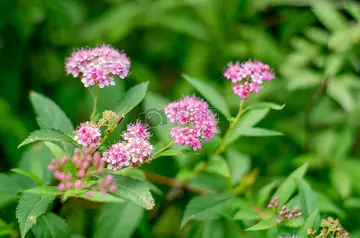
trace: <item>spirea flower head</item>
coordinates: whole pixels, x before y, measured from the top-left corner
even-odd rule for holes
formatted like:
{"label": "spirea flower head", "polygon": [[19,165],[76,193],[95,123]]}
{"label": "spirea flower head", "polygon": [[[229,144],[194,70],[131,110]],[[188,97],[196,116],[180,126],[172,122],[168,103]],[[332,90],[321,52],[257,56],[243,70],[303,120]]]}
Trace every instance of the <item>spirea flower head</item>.
{"label": "spirea flower head", "polygon": [[101,88],[112,85],[115,85],[114,75],[118,75],[122,79],[126,78],[129,74],[130,62],[128,56],[124,53],[117,50],[110,46],[106,45],[101,45],[103,46],[92,48],[80,49],[73,52],[70,57],[66,58],[65,67],[67,74],[72,74],[74,78],[79,77],[86,88],[87,87],[92,86],[96,84]]}
{"label": "spirea flower head", "polygon": [[142,163],[151,161],[151,155],[153,148],[149,140],[150,134],[147,127],[139,122],[134,123],[136,124],[130,124],[127,126],[127,130],[122,133],[122,136],[124,140],[113,145],[105,152],[103,154],[103,160],[108,163],[107,169],[116,170],[129,166],[137,167]]}
{"label": "spirea flower head", "polygon": [[74,133],[75,134],[74,138],[75,142],[76,140],[80,145],[87,146],[91,144],[99,145],[101,140],[101,132],[99,126],[91,122],[84,122],[86,123],[81,123],[77,128]]}
{"label": "spirea flower head", "polygon": [[200,149],[202,141],[208,141],[213,138],[214,135],[217,131],[217,121],[215,115],[209,108],[208,103],[199,98],[192,96],[186,96],[180,100],[173,102],[169,104],[165,107],[165,113],[168,118],[170,122],[175,123],[174,129],[173,127],[170,133],[171,137],[175,139],[175,143],[178,144],[191,146],[195,150]]}
{"label": "spirea flower head", "polygon": [[238,62],[234,63],[230,62],[224,72],[224,77],[230,80],[233,84],[233,92],[244,100],[246,99],[250,93],[259,93],[260,85],[265,81],[270,81],[275,78],[275,76],[272,71],[269,65],[263,63],[258,61],[249,61],[242,63]]}

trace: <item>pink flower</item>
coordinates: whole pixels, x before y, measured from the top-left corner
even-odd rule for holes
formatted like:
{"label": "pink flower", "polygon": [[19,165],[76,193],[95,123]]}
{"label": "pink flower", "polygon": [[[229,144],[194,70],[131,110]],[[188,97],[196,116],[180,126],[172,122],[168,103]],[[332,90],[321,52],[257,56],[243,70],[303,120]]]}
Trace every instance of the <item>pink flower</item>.
{"label": "pink flower", "polygon": [[75,140],[80,144],[84,146],[87,146],[92,144],[99,145],[101,140],[101,132],[99,126],[91,122],[84,122],[86,123],[81,123],[77,128],[75,132],[74,140]]}
{"label": "pink flower", "polygon": [[130,124],[127,126],[127,130],[122,133],[122,138],[123,136],[124,140],[128,140],[130,139],[137,138],[148,139],[150,136],[150,134],[147,129],[147,126],[139,122],[134,123],[136,124]]}
{"label": "pink flower", "polygon": [[65,66],[66,72],[73,75],[73,77],[80,77],[83,84],[86,87],[92,86],[96,84],[101,88],[112,85],[115,85],[114,75],[118,75],[122,79],[126,78],[129,75],[130,61],[126,54],[115,49],[110,46],[106,45],[101,45],[103,46],[92,48],[80,49],[72,53],[71,56],[66,59]]}
{"label": "pink flower", "polygon": [[176,124],[174,128],[172,128],[170,133],[171,137],[175,139],[175,144],[187,145],[191,146],[195,150],[200,149],[202,141],[208,141],[213,138],[214,135],[217,131],[217,121],[215,116],[208,107],[208,104],[199,98],[187,96],[178,101],[173,102],[169,104],[165,107],[165,113],[171,122]]}
{"label": "pink flower", "polygon": [[153,151],[153,147],[149,141],[150,135],[147,126],[140,123],[139,121],[134,124],[130,124],[127,126],[127,130],[122,133],[122,136],[124,140],[113,145],[105,152],[103,154],[103,160],[108,163],[107,169],[116,170],[126,167],[131,166],[136,167],[140,164],[146,162],[150,162],[152,158],[151,159],[151,154]]}
{"label": "pink flower", "polygon": [[124,167],[131,166],[130,162],[129,161],[129,157],[126,150],[124,142],[119,142],[119,143],[112,145],[107,151],[103,153],[103,160],[104,160],[108,163],[107,168],[111,170],[115,170],[115,171]]}
{"label": "pink flower", "polygon": [[252,61],[248,61],[243,63],[237,62],[234,64],[230,62],[224,72],[224,77],[232,81],[234,85],[233,88],[234,94],[239,96],[244,100],[246,100],[250,93],[254,93],[258,94],[260,89],[260,84],[262,84],[264,80],[266,81],[270,81],[275,78],[275,77],[269,65],[263,63],[258,61]]}

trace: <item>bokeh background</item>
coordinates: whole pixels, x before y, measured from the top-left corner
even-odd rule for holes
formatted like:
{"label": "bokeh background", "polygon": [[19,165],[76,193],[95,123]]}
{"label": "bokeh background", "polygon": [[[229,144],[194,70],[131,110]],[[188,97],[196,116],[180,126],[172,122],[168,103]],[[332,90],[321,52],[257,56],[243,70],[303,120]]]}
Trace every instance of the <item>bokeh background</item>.
{"label": "bokeh background", "polygon": [[[132,62],[130,77],[123,81],[118,81],[115,89],[110,90],[101,97],[100,108],[112,108],[123,95],[124,90],[140,82],[149,81],[150,96],[128,116],[127,120],[133,120],[142,112],[151,107],[154,99],[175,100],[183,95],[197,93],[180,75],[186,73],[214,85],[225,96],[235,116],[239,99],[232,94],[231,85],[222,75],[223,69],[230,60],[258,59],[273,67],[277,77],[263,89],[259,95],[252,96],[245,102],[268,101],[287,105],[282,111],[272,111],[266,119],[260,123],[263,127],[284,132],[283,137],[241,138],[235,146],[250,158],[247,171],[254,169],[258,172],[257,184],[270,178],[286,176],[304,161],[309,161],[311,165],[307,177],[317,194],[322,212],[340,218],[344,227],[358,237],[360,233],[360,133],[360,80],[359,76],[360,34],[360,5],[356,1],[334,0],[330,1],[280,0],[40,0],[0,1],[0,160],[0,171],[4,172],[13,167],[28,163],[28,157],[35,159],[37,153],[49,153],[41,147],[17,149],[18,144],[37,128],[35,117],[28,96],[31,89],[51,98],[61,107],[75,124],[87,119],[91,111],[90,96],[79,80],[66,75],[64,69],[64,59],[76,48],[87,46],[93,47],[105,43],[124,50],[130,57]],[[166,195],[156,198],[159,205],[155,213],[146,214],[135,234],[140,237],[181,237],[178,226],[182,213],[181,207],[189,199],[185,196],[173,202],[166,201]],[[168,158],[152,164],[148,169],[170,177],[175,176],[179,169],[175,159]],[[0,198],[0,216],[11,222],[13,216],[7,198]],[[226,119],[220,117],[220,128],[226,129]]]}

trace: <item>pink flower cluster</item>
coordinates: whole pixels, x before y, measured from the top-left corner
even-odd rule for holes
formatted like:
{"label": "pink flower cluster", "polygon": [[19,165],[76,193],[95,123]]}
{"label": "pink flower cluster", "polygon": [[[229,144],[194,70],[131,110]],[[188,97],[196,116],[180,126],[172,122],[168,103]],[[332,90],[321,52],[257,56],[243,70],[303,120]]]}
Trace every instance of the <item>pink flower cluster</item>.
{"label": "pink flower cluster", "polygon": [[[103,173],[105,164],[101,157],[99,152],[95,152],[92,156],[92,153],[97,146],[93,144],[89,146],[84,146],[81,150],[77,148],[74,149],[74,154],[70,162],[67,156],[61,159],[53,159],[51,163],[48,166],[48,170],[53,172],[55,179],[59,181],[58,189],[61,191],[71,189],[79,189],[84,186],[86,177],[88,172]],[[67,164],[72,163],[75,165],[76,171],[75,175],[69,172]]]}
{"label": "pink flower cluster", "polygon": [[249,93],[254,93],[258,94],[261,84],[265,81],[270,81],[275,78],[275,76],[272,71],[269,65],[263,63],[258,61],[253,61],[249,60],[249,61],[242,63],[236,62],[235,64],[231,62],[228,65],[224,73],[224,77],[232,81],[233,85],[233,92],[244,100],[248,97]]}
{"label": "pink flower cluster", "polygon": [[87,87],[92,86],[96,84],[101,88],[111,85],[115,85],[114,75],[118,75],[122,79],[128,76],[129,72],[130,65],[130,61],[128,57],[125,53],[119,51],[110,46],[106,45],[101,45],[103,46],[93,48],[79,49],[73,52],[70,57],[66,58],[65,67],[67,74],[72,74],[74,78],[79,77],[86,88]]}
{"label": "pink flower cluster", "polygon": [[94,123],[90,122],[84,122],[86,123],[82,123],[79,125],[74,133],[75,134],[74,139],[76,141],[81,145],[86,146],[88,146],[92,144],[99,145],[101,141],[101,134],[100,127]]}
{"label": "pink flower cluster", "polygon": [[[293,218],[302,216],[302,212],[299,212],[299,207],[297,206],[293,209],[291,210],[284,205],[278,213],[279,217],[277,220],[278,225],[279,224],[284,220],[288,220],[293,219]],[[279,200],[277,196],[275,196],[272,202],[268,204],[268,208],[271,209],[275,209],[276,213],[278,210],[279,204]]]}
{"label": "pink flower cluster", "polygon": [[217,131],[217,121],[215,116],[208,107],[208,103],[199,98],[192,96],[186,96],[180,100],[173,102],[169,104],[165,107],[165,113],[170,121],[176,125],[172,128],[170,133],[171,137],[175,139],[175,144],[187,145],[192,147],[194,151],[201,148],[202,141],[208,141],[213,138],[214,135]]}
{"label": "pink flower cluster", "polygon": [[116,170],[129,166],[137,167],[142,163],[151,161],[151,155],[153,148],[149,140],[150,134],[147,127],[139,122],[134,123],[127,126],[127,130],[122,133],[122,136],[124,140],[113,145],[105,152],[103,154],[103,160],[108,163],[107,169]]}

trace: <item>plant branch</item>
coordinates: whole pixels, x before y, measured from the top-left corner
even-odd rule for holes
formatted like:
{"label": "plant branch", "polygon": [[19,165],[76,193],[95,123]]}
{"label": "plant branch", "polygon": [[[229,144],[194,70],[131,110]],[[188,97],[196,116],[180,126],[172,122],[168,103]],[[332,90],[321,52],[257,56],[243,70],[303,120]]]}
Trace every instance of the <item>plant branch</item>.
{"label": "plant branch", "polygon": [[175,141],[176,140],[171,141],[170,143],[163,147],[151,157],[154,159],[155,159],[159,157],[160,157],[159,154],[167,149],[173,145],[174,145]]}
{"label": "plant branch", "polygon": [[95,97],[94,95],[91,91],[90,89],[90,91],[93,97],[93,109],[92,113],[90,117],[90,121],[93,121],[96,114],[97,108],[97,104],[100,92],[100,88],[98,87],[97,86],[97,91]]}
{"label": "plant branch", "polygon": [[[310,126],[311,128],[310,121],[310,117],[311,113],[322,97],[326,93],[330,77],[328,76],[326,76],[324,82],[316,92],[313,97],[306,109],[305,112],[305,128],[307,132],[310,131]],[[309,146],[309,142],[307,138],[307,141],[305,145],[305,150],[307,151]]]}
{"label": "plant branch", "polygon": [[101,144],[97,146],[99,147],[96,147],[96,148],[93,153],[94,153],[100,149],[100,148],[112,133],[113,133],[123,120],[124,119],[124,115],[122,115],[116,124],[112,127],[106,130],[105,133],[104,137],[100,143]]}
{"label": "plant branch", "polygon": [[215,153],[215,155],[218,155],[224,151],[225,143],[227,139],[228,139],[232,132],[233,127],[236,125],[240,118],[243,114],[245,111],[243,107],[244,107],[244,100],[241,100],[240,103],[239,111],[237,115],[234,119],[230,121],[230,124],[228,129],[223,138],[221,139],[220,144],[217,149]]}
{"label": "plant branch", "polygon": [[166,185],[171,187],[182,188],[193,193],[201,195],[212,193],[216,192],[215,191],[202,188],[196,187],[189,185],[184,181],[179,180],[172,178],[167,177],[153,173],[147,172],[146,171],[145,175],[148,180],[155,183]]}

